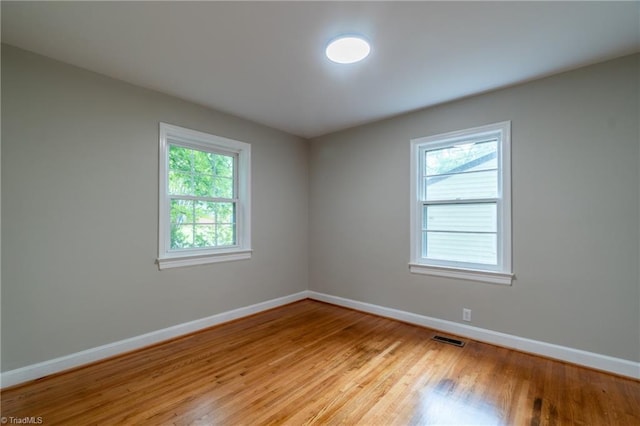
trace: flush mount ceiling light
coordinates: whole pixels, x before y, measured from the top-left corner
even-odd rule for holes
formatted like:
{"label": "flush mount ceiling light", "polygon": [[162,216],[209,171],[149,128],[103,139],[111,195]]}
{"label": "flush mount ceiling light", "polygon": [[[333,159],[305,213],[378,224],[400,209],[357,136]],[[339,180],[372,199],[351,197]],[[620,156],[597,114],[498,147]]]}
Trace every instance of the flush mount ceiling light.
{"label": "flush mount ceiling light", "polygon": [[349,35],[351,36],[342,36],[332,40],[327,46],[325,53],[326,55],[331,61],[342,64],[348,64],[357,62],[362,60],[368,56],[370,52],[370,45],[365,39],[359,36]]}

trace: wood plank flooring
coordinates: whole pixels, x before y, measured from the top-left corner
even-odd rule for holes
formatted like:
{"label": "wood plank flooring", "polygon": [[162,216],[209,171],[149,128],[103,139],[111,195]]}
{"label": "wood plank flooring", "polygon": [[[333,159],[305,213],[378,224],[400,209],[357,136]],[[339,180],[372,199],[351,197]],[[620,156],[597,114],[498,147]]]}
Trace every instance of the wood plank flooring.
{"label": "wood plank flooring", "polygon": [[559,425],[640,425],[640,382],[468,340],[463,348],[432,341],[435,331],[310,300],[305,300],[69,372],[46,378],[1,392],[2,416],[7,418],[40,417],[45,425],[180,425],[345,424],[382,425],[432,424]]}

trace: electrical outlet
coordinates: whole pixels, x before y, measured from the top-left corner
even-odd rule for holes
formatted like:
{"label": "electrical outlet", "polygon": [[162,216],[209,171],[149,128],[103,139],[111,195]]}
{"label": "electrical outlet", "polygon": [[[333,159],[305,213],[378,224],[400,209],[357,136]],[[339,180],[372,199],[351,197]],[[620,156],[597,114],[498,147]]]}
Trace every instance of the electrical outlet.
{"label": "electrical outlet", "polygon": [[467,308],[463,308],[463,320],[469,322],[471,321],[471,310]]}

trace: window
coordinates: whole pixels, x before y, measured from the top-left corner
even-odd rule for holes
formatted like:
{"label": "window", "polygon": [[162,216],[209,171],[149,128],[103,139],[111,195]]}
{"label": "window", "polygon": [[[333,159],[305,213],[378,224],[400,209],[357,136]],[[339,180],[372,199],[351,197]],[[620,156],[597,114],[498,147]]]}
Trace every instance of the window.
{"label": "window", "polygon": [[249,144],[167,124],[160,122],[159,207],[159,253],[158,264],[160,269],[225,261],[247,259],[251,257],[250,221],[250,148]]}
{"label": "window", "polygon": [[510,121],[465,130],[411,140],[411,272],[425,274],[489,282],[510,285],[512,280],[511,261],[510,153]]}

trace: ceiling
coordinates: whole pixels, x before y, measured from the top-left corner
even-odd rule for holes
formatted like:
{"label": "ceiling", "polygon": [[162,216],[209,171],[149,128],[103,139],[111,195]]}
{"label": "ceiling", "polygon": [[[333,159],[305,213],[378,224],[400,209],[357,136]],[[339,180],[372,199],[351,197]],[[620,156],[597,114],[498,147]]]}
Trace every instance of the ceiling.
{"label": "ceiling", "polygon": [[[368,122],[640,51],[640,2],[214,2],[1,2],[3,42],[122,80],[159,91],[304,137],[310,138]],[[346,65],[333,64],[323,56],[327,41],[342,33],[361,33],[372,42],[372,54],[361,63]]]}

